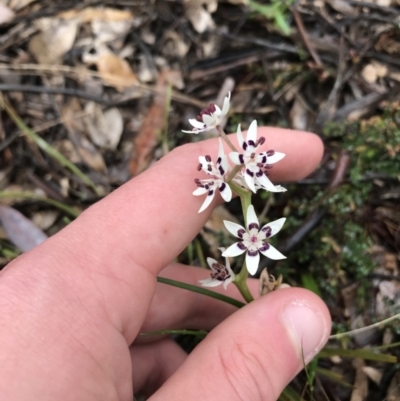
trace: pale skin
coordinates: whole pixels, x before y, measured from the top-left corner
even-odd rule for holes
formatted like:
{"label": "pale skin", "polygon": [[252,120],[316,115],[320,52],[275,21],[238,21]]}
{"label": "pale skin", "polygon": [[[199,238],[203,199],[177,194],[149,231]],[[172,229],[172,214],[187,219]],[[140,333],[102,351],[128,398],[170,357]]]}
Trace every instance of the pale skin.
{"label": "pale skin", "polygon": [[[170,400],[273,401],[303,366],[302,353],[308,361],[326,343],[330,330],[330,316],[324,303],[312,293],[298,288],[283,289],[260,298],[240,310],[214,299],[155,282],[158,274],[193,284],[209,276],[207,270],[170,263],[200,231],[215,205],[221,202],[219,195],[205,212],[197,213],[204,198],[191,196],[200,173],[196,170],[199,155],[217,155],[218,141],[214,139],[177,148],[151,168],[84,212],[76,221],[38,247],[10,263],[0,274],[0,392],[2,399],[16,401],[85,400],[132,400],[134,391],[141,391],[151,396],[150,400]],[[272,149],[286,153],[286,157],[274,166],[270,177],[273,182],[295,181],[308,175],[317,167],[324,149],[318,137],[309,133],[270,128],[259,128],[258,134],[267,137],[261,151]],[[213,330],[189,356],[169,338],[137,338],[139,331],[186,328]],[[231,284],[225,292],[221,286],[215,289],[240,300],[240,294]],[[293,337],[293,327],[300,325],[300,339]],[[250,279],[249,284],[256,296],[258,282]],[[230,135],[231,141],[237,146],[235,135]]]}

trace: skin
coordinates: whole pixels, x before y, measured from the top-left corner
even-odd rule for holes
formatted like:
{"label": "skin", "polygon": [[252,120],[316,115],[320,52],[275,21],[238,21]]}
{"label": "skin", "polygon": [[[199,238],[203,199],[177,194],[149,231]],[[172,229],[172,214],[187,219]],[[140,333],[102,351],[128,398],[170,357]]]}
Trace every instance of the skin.
{"label": "skin", "polygon": [[[218,199],[202,214],[197,213],[204,197],[192,197],[199,155],[216,154],[218,149],[217,139],[178,147],[145,172],[132,180],[90,208],[66,228],[33,250],[19,257],[0,272],[0,392],[3,400],[108,400],[132,400],[133,393],[140,390],[155,400],[275,400],[286,385],[303,366],[302,352],[308,361],[326,343],[330,328],[330,317],[324,303],[312,293],[298,288],[283,289],[262,297],[238,311],[234,307],[201,295],[156,283],[157,274],[193,284],[209,276],[206,270],[170,263],[202,229]],[[271,179],[276,182],[302,179],[313,171],[322,157],[323,147],[318,137],[309,133],[272,128],[259,128],[258,133],[267,139],[261,150],[273,149],[286,153],[286,157],[273,167]],[[139,332],[171,328],[214,329],[189,357],[169,338],[137,337]],[[232,285],[225,291],[219,286],[217,290],[240,299],[237,289]],[[258,283],[250,279],[249,285],[256,296]],[[231,140],[236,145],[236,138],[232,135]]]}

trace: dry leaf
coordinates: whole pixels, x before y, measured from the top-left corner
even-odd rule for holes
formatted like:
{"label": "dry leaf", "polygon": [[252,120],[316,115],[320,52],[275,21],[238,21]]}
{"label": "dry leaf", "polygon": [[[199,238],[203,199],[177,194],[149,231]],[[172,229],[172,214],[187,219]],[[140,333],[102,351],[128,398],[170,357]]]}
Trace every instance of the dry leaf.
{"label": "dry leaf", "polygon": [[366,366],[362,368],[363,372],[368,376],[368,378],[374,382],[379,386],[383,375],[381,371],[375,368],[367,366]]}
{"label": "dry leaf", "polygon": [[127,61],[114,54],[110,52],[99,55],[96,61],[97,67],[100,74],[105,83],[111,86],[115,86],[116,88],[121,90],[125,87],[131,86],[137,84],[138,81],[130,66]]}
{"label": "dry leaf", "polygon": [[17,210],[8,206],[0,205],[0,221],[8,236],[9,240],[23,252],[27,252],[46,240],[48,236],[40,230],[36,225]]}
{"label": "dry leaf", "polygon": [[49,210],[45,211],[35,212],[31,217],[32,222],[40,229],[42,230],[46,230],[50,228],[55,222],[59,216],[61,214],[57,211],[54,211]]}
{"label": "dry leaf", "polygon": [[306,130],[308,126],[308,111],[304,104],[304,103],[300,98],[299,96],[296,96],[292,107],[290,113],[291,128],[299,130]]}
{"label": "dry leaf", "polygon": [[[203,1],[191,0],[186,0],[185,14],[192,24],[195,30],[199,33],[203,33],[208,29],[212,29],[215,25],[210,13],[214,11],[212,11],[204,9],[202,5]],[[211,10],[214,8],[211,6]]]}
{"label": "dry leaf", "polygon": [[159,76],[157,86],[157,93],[154,97],[153,103],[150,107],[146,116],[145,117],[139,132],[135,138],[134,141],[133,151],[130,163],[130,173],[134,176],[145,170],[148,166],[151,160],[154,148],[157,144],[158,139],[165,125],[166,101],[166,96],[167,88],[165,76],[166,72],[162,72]]}
{"label": "dry leaf", "polygon": [[82,114],[79,103],[76,99],[73,99],[63,108],[62,112],[64,124],[68,132],[69,136],[75,147],[81,159],[90,167],[96,171],[102,172],[106,172],[106,166],[103,157],[91,142],[82,134],[86,131],[83,121],[73,117],[77,114]]}
{"label": "dry leaf", "polygon": [[132,20],[134,16],[130,11],[126,10],[122,10],[110,8],[100,8],[89,7],[79,10],[70,10],[60,13],[59,17],[66,19],[74,19],[79,18],[82,23],[91,22],[95,20],[99,20],[107,22],[115,22],[128,21]]}
{"label": "dry leaf", "polygon": [[356,370],[356,375],[353,387],[353,389],[350,401],[365,401],[368,394],[368,379],[366,375],[363,370],[364,366],[364,362],[361,358],[357,358],[353,360],[353,365]]}
{"label": "dry leaf", "polygon": [[41,30],[41,32],[32,38],[29,43],[29,49],[37,61],[42,64],[54,64],[59,63],[64,54],[70,50],[74,43],[78,29],[78,20],[66,20],[51,18],[44,18],[36,22]]}
{"label": "dry leaf", "polygon": [[105,149],[115,150],[119,143],[123,130],[123,119],[121,114],[117,108],[110,108],[103,112],[102,107],[94,102],[88,102],[84,108],[88,115],[84,119],[87,131],[93,143],[98,146]]}

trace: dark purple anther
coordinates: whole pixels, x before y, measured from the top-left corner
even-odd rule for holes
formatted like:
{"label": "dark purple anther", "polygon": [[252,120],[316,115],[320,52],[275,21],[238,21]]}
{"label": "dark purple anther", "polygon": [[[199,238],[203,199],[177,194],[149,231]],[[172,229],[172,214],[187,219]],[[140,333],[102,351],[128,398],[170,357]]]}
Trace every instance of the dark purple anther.
{"label": "dark purple anther", "polygon": [[258,254],[258,250],[248,250],[247,253],[248,255],[253,257],[257,255]]}
{"label": "dark purple anther", "polygon": [[202,165],[200,162],[197,167],[197,170],[200,171],[201,171],[202,167]]}
{"label": "dark purple anther", "polygon": [[226,188],[226,184],[224,183],[222,183],[219,188],[220,192],[224,192],[222,191]]}
{"label": "dark purple anther", "polygon": [[246,250],[247,248],[242,242],[238,242],[237,244],[238,248],[242,250]]}
{"label": "dark purple anther", "polygon": [[205,158],[207,162],[211,162],[212,158],[211,160],[211,156],[207,155],[206,154]]}
{"label": "dark purple anther", "polygon": [[260,169],[256,174],[257,177],[260,177],[264,174],[262,170]]}
{"label": "dark purple anther", "polygon": [[268,150],[267,152],[267,156],[273,156],[275,153],[275,151],[273,150]]}
{"label": "dark purple anther", "polygon": [[254,228],[258,230],[259,229],[259,225],[257,223],[253,222],[249,224],[248,229],[250,230]]}
{"label": "dark purple anther", "polygon": [[247,141],[248,145],[251,146],[255,147],[256,146],[254,141],[252,140]]}
{"label": "dark purple anther", "polygon": [[267,238],[271,236],[272,231],[271,227],[267,226],[262,229],[262,230],[265,234]]}
{"label": "dark purple anther", "polygon": [[246,232],[243,228],[238,230],[237,235],[239,238],[243,238],[243,236]]}
{"label": "dark purple anther", "polygon": [[244,158],[243,154],[239,154],[239,160],[241,164],[244,164]]}
{"label": "dark purple anther", "polygon": [[254,174],[251,170],[247,169],[246,168],[246,172],[250,177],[254,177]]}
{"label": "dark purple anther", "polygon": [[260,248],[259,247],[259,251],[263,252],[268,250],[270,247],[271,246],[267,243],[263,243],[265,244]]}
{"label": "dark purple anther", "polygon": [[265,143],[265,137],[261,136],[258,140],[258,145],[261,145]]}

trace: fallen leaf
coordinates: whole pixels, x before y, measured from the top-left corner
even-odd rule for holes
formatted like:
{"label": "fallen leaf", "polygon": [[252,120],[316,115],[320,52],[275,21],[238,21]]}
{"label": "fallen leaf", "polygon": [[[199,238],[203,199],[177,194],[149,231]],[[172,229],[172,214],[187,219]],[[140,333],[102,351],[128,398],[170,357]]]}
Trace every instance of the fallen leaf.
{"label": "fallen leaf", "polygon": [[113,86],[120,90],[123,90],[123,88],[134,85],[138,83],[137,77],[132,70],[128,62],[113,53],[110,52],[99,55],[96,61],[97,68],[101,77],[106,84]]}
{"label": "fallen leaf", "polygon": [[122,10],[111,8],[104,7],[98,8],[92,7],[88,7],[80,10],[70,10],[60,13],[59,16],[64,19],[74,19],[79,18],[82,23],[91,22],[95,20],[99,20],[107,22],[113,22],[130,21],[134,16],[130,11],[126,10]]}
{"label": "fallen leaf", "polygon": [[85,107],[87,115],[84,119],[87,131],[93,143],[98,146],[105,149],[115,150],[119,143],[123,130],[123,119],[120,111],[116,108],[111,108],[103,111],[101,106],[93,102],[88,102]]}
{"label": "fallen leaf", "polygon": [[83,114],[79,104],[79,103],[76,99],[72,99],[62,110],[62,113],[64,124],[68,132],[70,138],[74,146],[82,161],[83,161],[90,167],[96,171],[103,172],[107,170],[103,157],[96,148],[84,135],[86,128],[82,120],[83,119],[73,118],[78,114]]}
{"label": "fallen leaf", "polygon": [[157,94],[154,96],[153,103],[150,107],[139,131],[134,140],[134,144],[130,164],[130,173],[134,176],[139,174],[147,168],[151,160],[155,146],[157,145],[158,139],[165,125],[167,92],[166,76],[166,72],[164,71],[159,74],[157,85]]}
{"label": "fallen leaf", "polygon": [[30,220],[14,208],[2,205],[0,205],[0,221],[7,234],[9,240],[23,252],[27,252],[46,240],[48,236],[43,232]]}
{"label": "fallen leaf", "polygon": [[34,36],[30,41],[28,46],[30,51],[38,62],[42,64],[55,64],[60,62],[63,55],[71,49],[74,43],[78,30],[79,25],[77,20],[65,20],[53,18],[44,18],[36,22],[41,32]]}
{"label": "fallen leaf", "polygon": [[206,3],[206,1],[190,0],[186,0],[185,13],[187,17],[192,24],[195,30],[199,33],[204,33],[208,29],[212,29],[215,25],[213,20],[210,14],[215,11],[217,6],[217,2],[208,2],[208,9],[203,8],[203,3]]}
{"label": "fallen leaf", "polygon": [[367,376],[364,372],[363,369],[365,365],[364,361],[360,358],[356,358],[353,362],[353,366],[355,367],[356,371],[355,382],[354,380],[353,389],[350,401],[365,401],[368,394],[368,380]]}

